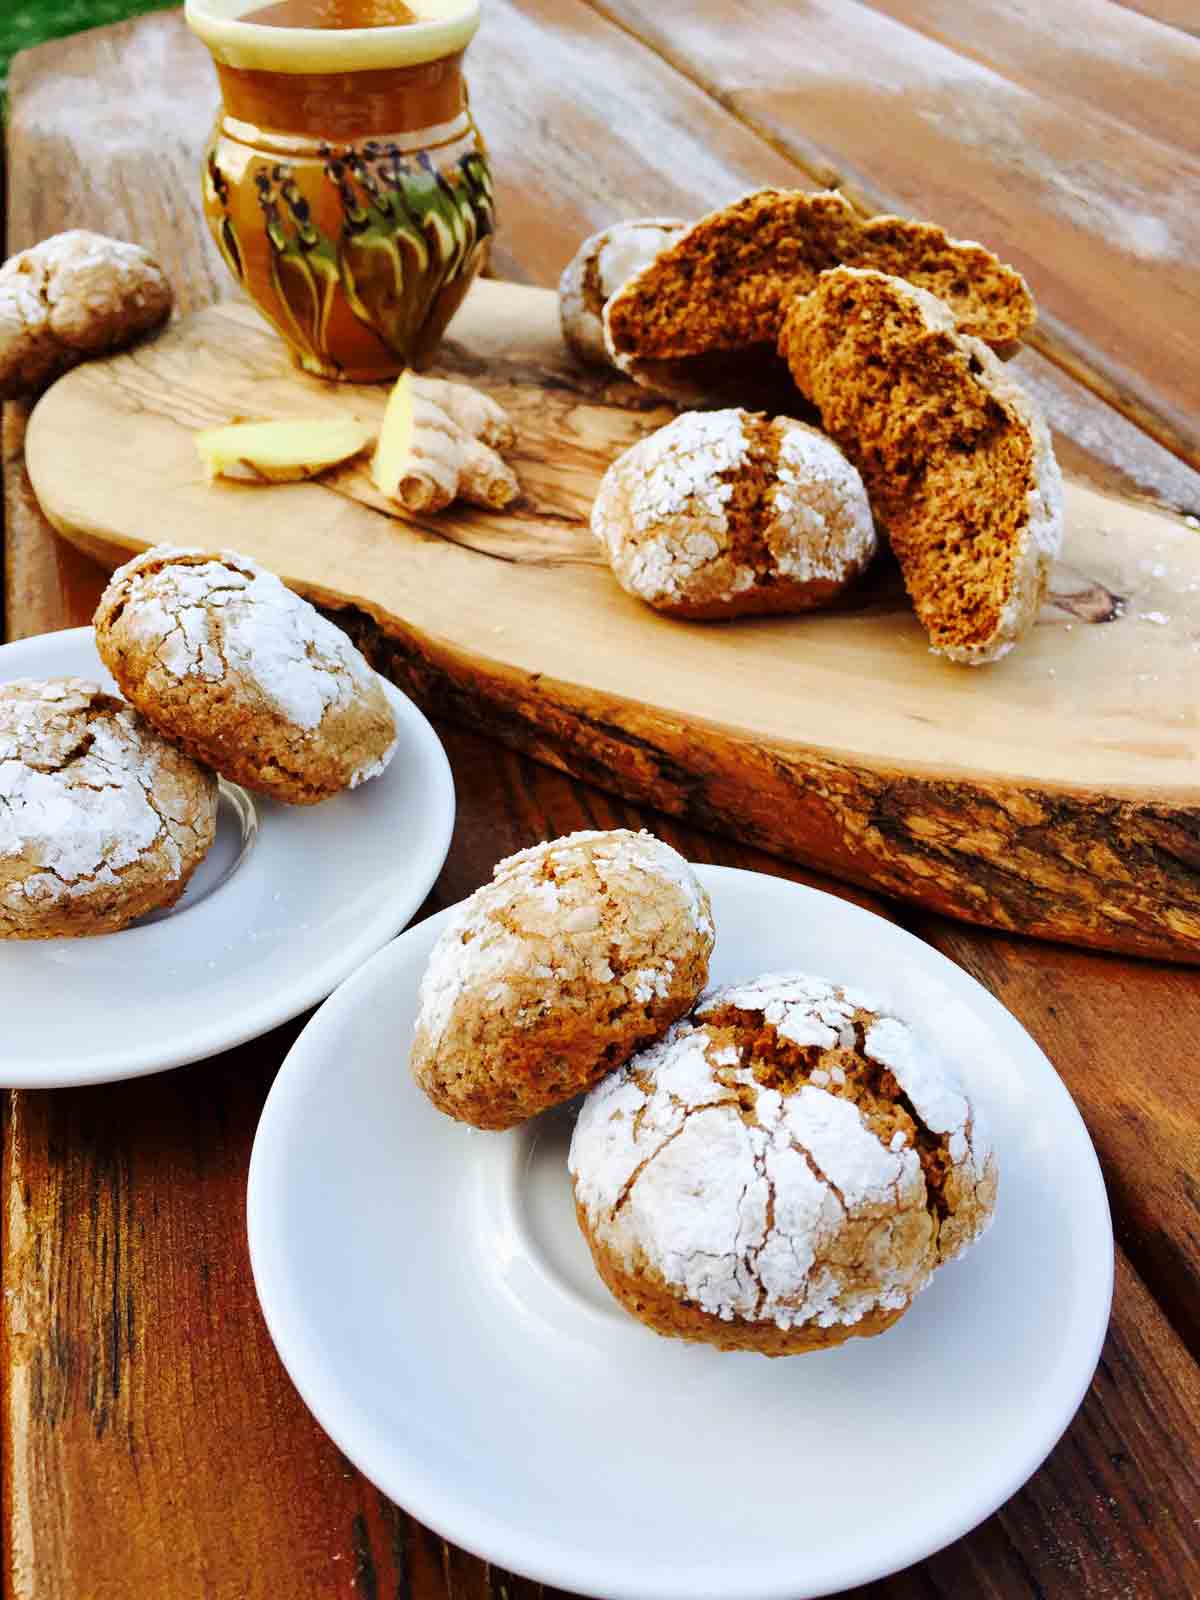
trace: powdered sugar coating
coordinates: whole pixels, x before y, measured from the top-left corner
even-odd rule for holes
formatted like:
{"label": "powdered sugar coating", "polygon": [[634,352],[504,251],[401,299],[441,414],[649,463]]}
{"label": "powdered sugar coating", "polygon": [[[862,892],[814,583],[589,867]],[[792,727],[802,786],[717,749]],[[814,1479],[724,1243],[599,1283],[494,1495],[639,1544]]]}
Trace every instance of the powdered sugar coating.
{"label": "powdered sugar coating", "polygon": [[411,1070],[438,1108],[481,1127],[507,1127],[586,1088],[681,1015],[703,989],[714,935],[709,899],[694,872],[678,853],[648,833],[584,831],[516,853],[497,864],[493,879],[458,907],[434,945],[420,987]]}
{"label": "powdered sugar coating", "polygon": [[[867,998],[807,974],[770,975],[706,995],[688,1018],[592,1091],[579,1114],[569,1160],[578,1204],[596,1243],[631,1275],[648,1269],[682,1299],[721,1321],[771,1322],[779,1329],[847,1327],[876,1312],[901,1310],[928,1281],[933,1270],[980,1235],[990,1219],[995,1187],[995,1157],[980,1119],[929,1045],[905,1021],[873,1011]],[[955,1181],[945,1189],[952,1215],[941,1223],[930,1203],[917,1148],[903,1131],[881,1140],[853,1099],[838,1093],[846,1073],[816,1066],[806,1081],[784,1089],[763,1086],[725,1025],[703,1020],[732,1007],[744,1014],[748,1038],[765,1023],[791,1042],[821,1051],[854,1050],[857,1028],[866,1027],[862,1055],[889,1067],[929,1131],[947,1134]]]}
{"label": "powdered sugar coating", "polygon": [[124,345],[163,322],[170,312],[173,295],[160,267],[142,247],[83,230],[67,230],[9,258],[0,269],[0,395],[6,396],[37,389],[84,358]]}
{"label": "powdered sugar coating", "polygon": [[611,364],[605,342],[602,316],[604,303],[620,287],[685,230],[686,224],[675,219],[639,218],[612,225],[586,238],[561,274],[559,285],[560,315],[564,341],[581,360],[596,365]]}
{"label": "powdered sugar coating", "polygon": [[[19,680],[0,686],[0,935],[34,936],[108,929],[176,896],[213,841],[216,812],[216,780],[157,735],[134,711],[85,680],[70,678],[49,681]],[[76,928],[66,924],[76,904]]]}
{"label": "powdered sugar coating", "polygon": [[[764,420],[738,408],[685,413],[625,451],[607,470],[593,505],[591,524],[623,589],[657,608],[692,615],[732,614],[757,609],[799,609],[830,597],[866,567],[876,548],[873,520],[859,474],[833,442],[815,429],[794,419],[778,418],[768,425],[769,444],[750,426]],[[768,478],[757,527],[738,527],[732,513],[738,479],[753,470]]]}
{"label": "powdered sugar coating", "polygon": [[[230,551],[211,552],[161,545],[136,557],[115,572],[96,613],[97,643],[103,657],[126,692],[171,735],[202,744],[194,727],[167,727],[173,703],[196,708],[202,701],[188,691],[193,685],[216,713],[215,748],[204,754],[224,771],[219,750],[222,718],[232,714],[270,724],[277,739],[293,748],[276,758],[284,768],[300,771],[322,745],[336,745],[332,729],[346,730],[347,751],[331,787],[353,787],[384,770],[395,751],[398,737],[393,713],[372,670],[348,637],[278,578],[250,558]],[[238,781],[255,782],[248,773],[230,771]],[[135,682],[129,664],[135,658],[140,665]],[[320,752],[337,760],[336,749]]]}

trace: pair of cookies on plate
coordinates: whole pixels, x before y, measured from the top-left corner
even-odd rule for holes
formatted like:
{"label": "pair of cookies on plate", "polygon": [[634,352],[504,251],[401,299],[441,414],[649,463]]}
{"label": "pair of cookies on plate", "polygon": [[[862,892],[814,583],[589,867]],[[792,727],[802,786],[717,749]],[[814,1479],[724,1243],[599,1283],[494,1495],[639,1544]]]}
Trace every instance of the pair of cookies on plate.
{"label": "pair of cookies on plate", "polygon": [[594,507],[593,526],[623,587],[658,609],[691,618],[803,609],[825,603],[857,578],[875,551],[875,523],[890,541],[934,652],[973,665],[1005,655],[1033,623],[1062,534],[1062,485],[1046,425],[1033,401],[1005,371],[994,350],[1010,352],[1035,319],[1025,280],[981,245],[949,238],[940,228],[893,217],[859,218],[839,194],[761,190],[688,226],[654,219],[621,225],[584,243],[560,285],[565,337],[585,360],[602,355],[643,384],[688,401],[734,396],[769,373],[792,381],[825,433],[787,416],[769,420],[740,408],[682,418],[625,453],[608,471]]}
{"label": "pair of cookies on plate", "polygon": [[219,774],[286,803],[312,804],[381,772],[396,746],[395,717],[375,675],[344,634],[274,576],[243,556],[157,546],[116,571],[95,613],[96,648],[130,704],[80,678],[0,684],[0,937],[45,938],[110,932],[178,900],[215,838]]}
{"label": "pair of cookies on plate", "polygon": [[772,975],[705,993],[715,934],[710,901],[694,870],[673,849],[646,833],[582,832],[526,850],[498,864],[492,881],[459,906],[434,947],[422,982],[411,1068],[438,1109],[480,1128],[507,1129],[586,1090],[569,1157],[578,1220],[602,1279],[626,1308],[658,1332],[718,1346],[782,1356],[882,1332],[900,1317],[938,1265],[965,1250],[990,1221],[996,1186],[995,1160],[980,1118],[918,1031],[865,996],[807,974]]}

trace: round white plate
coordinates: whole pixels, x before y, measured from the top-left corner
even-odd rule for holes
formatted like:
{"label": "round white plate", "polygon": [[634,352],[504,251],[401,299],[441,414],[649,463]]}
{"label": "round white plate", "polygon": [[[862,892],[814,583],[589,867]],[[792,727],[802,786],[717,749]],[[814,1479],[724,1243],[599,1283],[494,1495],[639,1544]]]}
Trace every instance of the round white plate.
{"label": "round white plate", "polygon": [[783,880],[725,868],[699,867],[717,916],[714,982],[791,968],[818,971],[932,1020],[993,1127],[1002,1171],[997,1219],[974,1251],[943,1269],[893,1331],[832,1350],[775,1361],[659,1339],[608,1298],[575,1225],[565,1161],[574,1110],[562,1109],[506,1134],[474,1131],[434,1111],[406,1070],[419,977],[446,912],[425,921],[375,957],[316,1014],[289,1054],[264,1107],[249,1171],[248,1230],[256,1285],[273,1339],[301,1395],[343,1452],[381,1489],[443,1535],[491,1561],[556,1586],[614,1600],[796,1600],[854,1586],[903,1567],[957,1538],[1003,1503],[1041,1463],[1077,1409],[1097,1363],[1110,1309],[1114,1249],[1105,1192],[1089,1135],[1053,1067],[1013,1017],[963,971],[904,931],[849,903]]}
{"label": "round white plate", "polygon": [[[0,942],[0,1086],[60,1087],[130,1078],[200,1059],[263,1033],[322,999],[401,928],[417,909],[440,871],[449,846],[455,811],[454,784],[445,754],[430,724],[405,696],[384,681],[397,718],[400,746],[383,776],[313,807],[287,807],[223,783],[215,844],[176,907],[114,934],[90,938]],[[114,687],[96,652],[91,628],[78,628],[0,646],[0,680],[77,675]]]}

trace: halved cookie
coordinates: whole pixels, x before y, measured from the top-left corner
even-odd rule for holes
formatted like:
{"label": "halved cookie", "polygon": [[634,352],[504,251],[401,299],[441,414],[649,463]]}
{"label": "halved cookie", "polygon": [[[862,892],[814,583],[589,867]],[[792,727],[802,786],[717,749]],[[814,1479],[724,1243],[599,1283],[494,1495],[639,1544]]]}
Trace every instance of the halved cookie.
{"label": "halved cookie", "polygon": [[958,328],[1001,347],[1020,339],[1036,319],[1033,301],[1023,277],[980,244],[952,239],[938,226],[885,215],[863,221],[839,193],[762,189],[700,219],[611,295],[604,309],[606,343],[617,367],[651,387],[669,387],[672,380],[693,380],[687,387],[698,388],[723,352],[754,353],[769,363],[786,308],[795,296],[812,290],[820,273],[843,263],[898,275],[940,296],[951,307]]}
{"label": "halved cookie", "polygon": [[798,386],[819,407],[824,427],[862,474],[877,523],[893,545],[915,608],[936,652],[969,665],[998,660],[1033,624],[1063,532],[1062,482],[1046,423],[1032,400],[982,341],[957,332],[953,310],[915,285],[879,272],[840,268],[824,274],[813,292],[792,302],[779,344]]}

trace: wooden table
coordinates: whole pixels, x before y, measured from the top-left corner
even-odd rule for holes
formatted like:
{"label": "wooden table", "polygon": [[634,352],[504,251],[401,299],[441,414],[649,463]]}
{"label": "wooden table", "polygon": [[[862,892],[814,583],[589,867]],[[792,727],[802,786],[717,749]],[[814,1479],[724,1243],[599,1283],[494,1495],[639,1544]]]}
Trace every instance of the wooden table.
{"label": "wooden table", "polygon": [[[838,183],[860,204],[931,216],[959,235],[982,238],[1027,272],[1044,311],[1035,342],[1018,366],[1049,412],[1064,467],[1097,483],[1200,518],[1200,25],[1190,0],[1062,0],[1041,9],[1022,0],[699,0],[682,8],[631,0],[487,0],[485,28],[469,59],[473,100],[500,173],[499,275],[550,285],[583,234],[619,216],[697,213],[754,185]],[[540,1588],[450,1548],[377,1493],[319,1432],[278,1363],[256,1307],[244,1242],[243,1183],[259,1107],[301,1020],[229,1055],[155,1078],[89,1090],[9,1094],[3,1130],[3,1591],[18,1600],[83,1600],[343,1596],[531,1596]],[[967,1538],[907,1572],[857,1592],[878,1597],[1179,1597],[1200,1595],[1200,1364],[1200,980],[1194,971],[1039,945],[879,905],[963,965],[1017,1014],[1054,1060],[1085,1116],[1107,1176],[1119,1247],[1111,1334],[1085,1405],[1045,1465],[1004,1508]],[[76,224],[143,241],[164,261],[185,312],[232,291],[198,215],[198,157],[216,99],[209,59],[174,14],[158,15],[28,51],[13,64],[8,138],[8,250]],[[501,853],[579,827],[647,823],[687,854],[820,881],[673,821],[642,813],[462,728],[443,726],[460,798],[453,849],[425,912],[459,899],[485,879]],[[6,626],[12,638],[88,621],[104,575],[57,542],[33,502],[22,468],[23,409],[5,412]]]}

